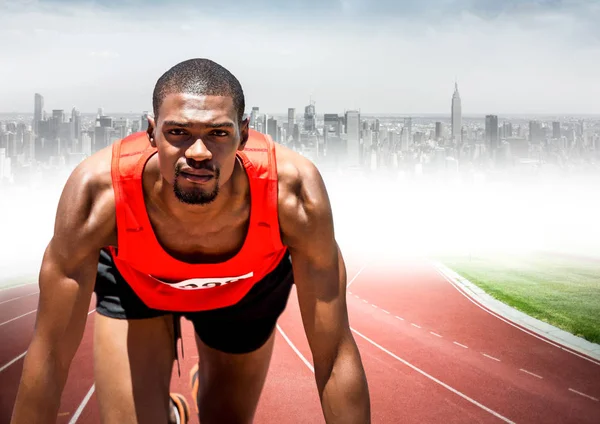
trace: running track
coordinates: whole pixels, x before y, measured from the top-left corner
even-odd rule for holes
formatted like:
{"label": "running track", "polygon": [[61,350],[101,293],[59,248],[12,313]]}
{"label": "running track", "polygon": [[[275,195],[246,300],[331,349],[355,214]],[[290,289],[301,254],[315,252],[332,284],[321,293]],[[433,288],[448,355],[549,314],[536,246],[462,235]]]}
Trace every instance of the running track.
{"label": "running track", "polygon": [[[347,265],[349,278],[348,303],[351,327],[361,353],[370,387],[373,423],[498,423],[507,422],[530,423],[600,423],[600,362],[579,356],[538,338],[494,316],[465,297],[425,260],[396,261],[392,264],[363,263],[359,260],[349,260]],[[288,305],[279,322],[271,367],[257,413],[255,423],[324,423],[312,372],[311,357],[302,326],[294,289]],[[0,424],[9,421],[26,350],[33,330],[38,297],[37,283],[0,290]],[[83,340],[73,362],[62,400],[57,423],[99,423],[98,412],[93,384],[92,354],[92,333],[95,312],[93,298]],[[180,378],[174,365],[172,390],[184,393],[189,399],[188,372],[197,359],[191,324],[183,321],[184,355]]]}

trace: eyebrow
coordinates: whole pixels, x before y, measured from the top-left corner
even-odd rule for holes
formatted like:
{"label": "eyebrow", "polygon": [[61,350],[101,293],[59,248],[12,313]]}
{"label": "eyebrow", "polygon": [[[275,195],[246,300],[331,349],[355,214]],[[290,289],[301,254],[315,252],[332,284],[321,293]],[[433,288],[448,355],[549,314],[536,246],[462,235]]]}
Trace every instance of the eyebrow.
{"label": "eyebrow", "polygon": [[[168,121],[164,121],[163,124],[165,126],[173,126],[185,128],[189,128],[194,126],[196,124],[189,122],[181,122],[170,120]],[[201,126],[206,126],[210,128],[220,128],[224,127],[233,128],[234,124],[230,122],[224,122],[220,123],[215,123],[197,124]]]}

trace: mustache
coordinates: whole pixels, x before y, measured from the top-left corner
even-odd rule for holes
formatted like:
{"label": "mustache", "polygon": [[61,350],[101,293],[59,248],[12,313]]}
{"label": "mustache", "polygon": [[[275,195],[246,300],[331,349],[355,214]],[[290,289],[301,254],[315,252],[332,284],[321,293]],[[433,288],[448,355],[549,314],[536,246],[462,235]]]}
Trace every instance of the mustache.
{"label": "mustache", "polygon": [[[220,174],[220,170],[214,163],[204,162],[206,161],[198,162],[193,160],[187,159],[186,164],[191,168],[198,170],[206,170],[214,173],[217,178]],[[179,176],[183,167],[183,163],[177,163],[175,170],[176,176]]]}

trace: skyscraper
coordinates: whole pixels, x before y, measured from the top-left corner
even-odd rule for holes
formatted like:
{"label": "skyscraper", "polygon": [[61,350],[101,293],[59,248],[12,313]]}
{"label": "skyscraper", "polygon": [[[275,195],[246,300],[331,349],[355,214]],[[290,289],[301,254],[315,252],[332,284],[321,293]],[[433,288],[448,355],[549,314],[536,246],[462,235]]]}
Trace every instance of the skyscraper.
{"label": "skyscraper", "polygon": [[498,146],[499,139],[498,134],[498,117],[495,115],[486,115],[485,125],[486,143],[492,153]]}
{"label": "skyscraper", "polygon": [[288,108],[288,127],[287,125],[288,135],[291,134],[292,134],[295,122],[295,108]]}
{"label": "skyscraper", "polygon": [[35,134],[39,136],[39,123],[42,119],[44,104],[44,99],[42,95],[38,93],[35,93],[34,100],[34,117],[32,126]]}
{"label": "skyscraper", "polygon": [[352,167],[356,167],[360,166],[360,112],[355,110],[346,112],[346,122],[347,144],[347,152],[348,166]]}
{"label": "skyscraper", "polygon": [[305,131],[312,132],[316,130],[316,112],[314,102],[313,104],[311,100],[311,104],[305,107],[304,120],[304,129]]}
{"label": "skyscraper", "polygon": [[458,85],[455,81],[455,90],[452,98],[451,111],[451,138],[455,141],[459,142],[462,141],[461,139],[462,117],[461,100],[458,89]]}

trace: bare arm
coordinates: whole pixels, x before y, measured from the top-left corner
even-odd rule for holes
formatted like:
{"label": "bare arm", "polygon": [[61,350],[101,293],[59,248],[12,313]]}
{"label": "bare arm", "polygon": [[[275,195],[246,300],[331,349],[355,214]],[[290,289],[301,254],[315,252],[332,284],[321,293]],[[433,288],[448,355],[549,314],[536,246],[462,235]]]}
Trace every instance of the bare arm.
{"label": "bare arm", "polygon": [[284,241],[291,253],[294,276],[304,327],[313,357],[315,376],[326,423],[370,423],[370,402],[367,382],[358,349],[349,327],[346,300],[346,275],[345,266],[334,236],[333,221],[330,203],[321,177],[315,166],[301,158],[297,165],[297,175],[291,177],[290,192],[282,191],[282,202],[280,206],[280,219]]}
{"label": "bare arm", "polygon": [[88,309],[95,281],[99,251],[114,231],[114,196],[97,177],[97,171],[92,171],[96,158],[91,158],[76,169],[67,181],[59,202],[53,236],[44,254],[39,277],[40,294],[35,329],[26,357],[11,423],[55,423],[61,397],[72,359],[81,341],[86,322]]}

